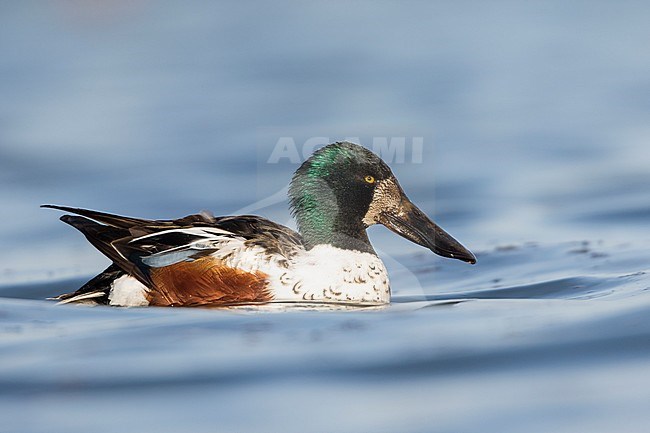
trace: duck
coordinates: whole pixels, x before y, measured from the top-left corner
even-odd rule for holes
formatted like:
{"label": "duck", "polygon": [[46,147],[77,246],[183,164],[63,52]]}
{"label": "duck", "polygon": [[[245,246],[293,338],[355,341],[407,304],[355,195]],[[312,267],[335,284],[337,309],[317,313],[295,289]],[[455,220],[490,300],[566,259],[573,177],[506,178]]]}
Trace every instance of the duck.
{"label": "duck", "polygon": [[91,244],[113,263],[75,291],[54,297],[61,304],[83,304],[125,307],[229,307],[276,304],[339,304],[363,306],[379,306],[391,303],[391,293],[388,271],[371,244],[366,230],[372,225],[379,224],[440,256],[474,264],[477,257],[431,220],[407,197],[390,168],[377,154],[357,144],[343,141],[333,143],[316,150],[294,173],[288,188],[289,204],[297,225],[297,231],[262,217],[253,215],[217,216],[204,212],[170,220],[154,220],[135,218],[79,208],[47,204],[40,206],[67,212],[59,219],[82,233]]}

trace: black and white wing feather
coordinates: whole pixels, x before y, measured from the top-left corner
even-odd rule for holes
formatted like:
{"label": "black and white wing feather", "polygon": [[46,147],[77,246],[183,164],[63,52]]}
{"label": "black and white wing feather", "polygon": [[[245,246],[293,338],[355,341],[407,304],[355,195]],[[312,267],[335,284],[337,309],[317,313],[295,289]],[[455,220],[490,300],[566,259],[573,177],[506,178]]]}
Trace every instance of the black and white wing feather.
{"label": "black and white wing feather", "polygon": [[260,217],[250,215],[215,217],[205,213],[197,214],[174,220],[152,220],[132,218],[84,209],[52,205],[43,205],[43,207],[56,209],[75,214],[62,216],[61,220],[81,231],[89,241],[94,246],[111,260],[117,268],[134,277],[146,286],[150,286],[149,269],[167,266],[183,261],[191,261],[214,253],[236,240],[248,247],[260,247],[270,255],[278,255],[288,260],[298,251],[304,248],[301,236],[289,228]]}

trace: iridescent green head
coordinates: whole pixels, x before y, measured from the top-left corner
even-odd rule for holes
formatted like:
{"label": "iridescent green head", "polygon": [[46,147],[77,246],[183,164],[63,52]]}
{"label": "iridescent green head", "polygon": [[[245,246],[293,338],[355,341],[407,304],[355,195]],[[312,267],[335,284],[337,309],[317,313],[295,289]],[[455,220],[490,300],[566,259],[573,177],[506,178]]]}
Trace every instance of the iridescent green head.
{"label": "iridescent green head", "polygon": [[409,240],[424,246],[441,255],[474,263],[475,257],[460,244],[436,225],[407,198],[388,165],[372,152],[358,145],[347,142],[336,142],[320,149],[301,165],[294,175],[289,188],[290,204],[301,234],[308,249],[320,244],[328,244],[340,248],[375,254],[365,231],[371,225],[380,223]]}

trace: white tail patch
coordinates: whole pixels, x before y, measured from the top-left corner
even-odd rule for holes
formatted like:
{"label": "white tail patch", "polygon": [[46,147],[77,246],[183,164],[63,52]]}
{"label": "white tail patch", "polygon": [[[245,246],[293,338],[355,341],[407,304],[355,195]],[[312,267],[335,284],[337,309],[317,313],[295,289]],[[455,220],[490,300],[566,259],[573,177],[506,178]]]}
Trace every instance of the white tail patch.
{"label": "white tail patch", "polygon": [[138,306],[148,306],[149,302],[146,295],[147,295],[148,289],[136,279],[128,275],[123,275],[112,282],[109,294],[109,304],[115,306],[135,307]]}

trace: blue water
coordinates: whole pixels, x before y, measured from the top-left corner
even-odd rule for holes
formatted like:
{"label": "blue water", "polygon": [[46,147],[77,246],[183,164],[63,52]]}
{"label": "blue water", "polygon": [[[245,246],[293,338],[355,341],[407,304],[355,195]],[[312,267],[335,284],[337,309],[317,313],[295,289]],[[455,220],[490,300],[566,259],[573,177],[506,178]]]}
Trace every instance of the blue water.
{"label": "blue water", "polygon": [[[134,2],[4,2],[0,7],[0,335],[0,432],[246,432],[269,431],[296,432],[645,432],[650,424],[650,234],[650,55],[650,7],[647,2],[489,2],[206,4],[138,1]],[[383,152],[410,198],[479,257],[475,266],[439,258],[377,226],[369,233],[391,274],[395,302],[387,308],[361,311],[245,311],[89,308],[53,305],[46,297],[75,289],[108,262],[52,211],[37,209],[43,203],[65,204],[149,218],[172,218],[206,209],[218,214],[252,212],[292,225],[283,194],[292,172],[313,146],[347,138]]]}

